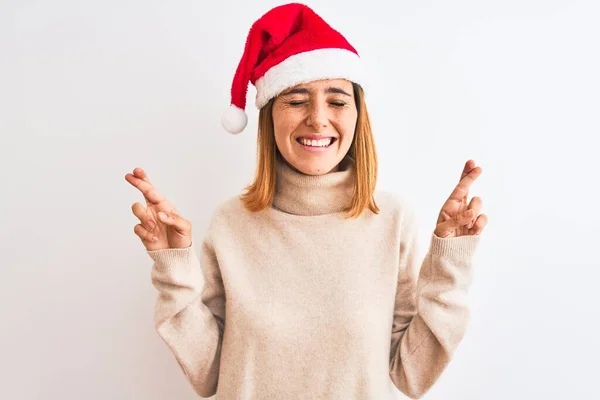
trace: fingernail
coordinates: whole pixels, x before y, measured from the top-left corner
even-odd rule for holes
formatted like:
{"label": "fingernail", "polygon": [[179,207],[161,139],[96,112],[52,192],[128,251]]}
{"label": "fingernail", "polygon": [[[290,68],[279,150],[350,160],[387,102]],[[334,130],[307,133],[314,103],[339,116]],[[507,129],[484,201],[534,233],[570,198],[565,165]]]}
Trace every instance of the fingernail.
{"label": "fingernail", "polygon": [[158,214],[160,218],[164,220],[168,218],[167,217],[165,213],[161,212],[158,213],[160,214]]}

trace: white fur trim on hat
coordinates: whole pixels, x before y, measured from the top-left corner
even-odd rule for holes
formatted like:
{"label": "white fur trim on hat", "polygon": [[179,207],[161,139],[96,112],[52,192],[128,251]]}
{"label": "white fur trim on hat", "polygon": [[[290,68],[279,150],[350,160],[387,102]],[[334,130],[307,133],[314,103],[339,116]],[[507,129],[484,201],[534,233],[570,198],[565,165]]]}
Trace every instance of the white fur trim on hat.
{"label": "white fur trim on hat", "polygon": [[221,121],[222,126],[230,133],[237,134],[243,131],[247,124],[247,116],[244,110],[232,104],[225,111],[222,116]]}
{"label": "white fur trim on hat", "polygon": [[346,49],[330,48],[324,48],[296,54],[269,69],[263,76],[256,81],[255,86],[257,91],[255,103],[257,108],[262,108],[272,98],[277,96],[286,89],[302,83],[323,79],[347,79],[353,82],[361,84],[364,77],[364,68],[361,60],[358,55]]}

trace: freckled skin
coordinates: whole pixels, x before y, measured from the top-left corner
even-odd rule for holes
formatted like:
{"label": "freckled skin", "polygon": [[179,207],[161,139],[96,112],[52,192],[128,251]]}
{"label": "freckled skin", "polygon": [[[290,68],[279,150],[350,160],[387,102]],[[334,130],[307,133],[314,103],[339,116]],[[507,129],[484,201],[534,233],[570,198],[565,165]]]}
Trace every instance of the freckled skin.
{"label": "freckled skin", "polygon": [[[321,175],[338,170],[338,165],[347,153],[353,141],[358,114],[355,102],[352,83],[344,79],[329,79],[316,81],[298,85],[285,91],[276,98],[273,105],[273,119],[276,145],[287,162],[298,171],[310,175]],[[300,137],[311,134],[322,135],[326,137],[333,137],[337,139],[325,152],[313,152],[307,151],[295,140]],[[348,94],[326,92],[330,88],[340,89]],[[298,89],[306,91],[304,93],[293,93]]]}

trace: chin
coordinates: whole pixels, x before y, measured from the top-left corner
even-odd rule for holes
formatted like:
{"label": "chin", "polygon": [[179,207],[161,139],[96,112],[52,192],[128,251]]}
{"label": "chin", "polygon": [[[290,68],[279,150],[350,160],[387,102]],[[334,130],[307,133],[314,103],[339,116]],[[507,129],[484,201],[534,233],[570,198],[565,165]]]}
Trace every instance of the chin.
{"label": "chin", "polygon": [[336,168],[343,158],[339,153],[339,149],[330,149],[329,151],[321,152],[308,152],[304,150],[298,151],[294,148],[287,148],[281,154],[288,164],[300,172],[307,175],[323,175],[330,172]]}
{"label": "chin", "polygon": [[316,176],[324,175],[329,172],[329,171],[325,169],[321,169],[315,168],[316,169],[311,169],[300,171],[307,175]]}
{"label": "chin", "polygon": [[332,162],[328,162],[313,160],[306,160],[303,162],[299,162],[297,169],[301,172],[308,175],[323,175],[328,173],[336,167],[338,163]]}

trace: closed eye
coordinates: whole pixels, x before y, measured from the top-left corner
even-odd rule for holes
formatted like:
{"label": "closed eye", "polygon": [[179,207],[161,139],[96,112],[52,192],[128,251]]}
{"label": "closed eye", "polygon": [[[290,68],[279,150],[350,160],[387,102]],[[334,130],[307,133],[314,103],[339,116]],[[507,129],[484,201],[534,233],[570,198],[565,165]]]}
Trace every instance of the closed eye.
{"label": "closed eye", "polygon": [[[289,101],[288,104],[295,107],[304,105],[308,102],[306,101]],[[335,107],[340,108],[344,107],[348,104],[344,102],[331,102],[328,104],[330,104]]]}

